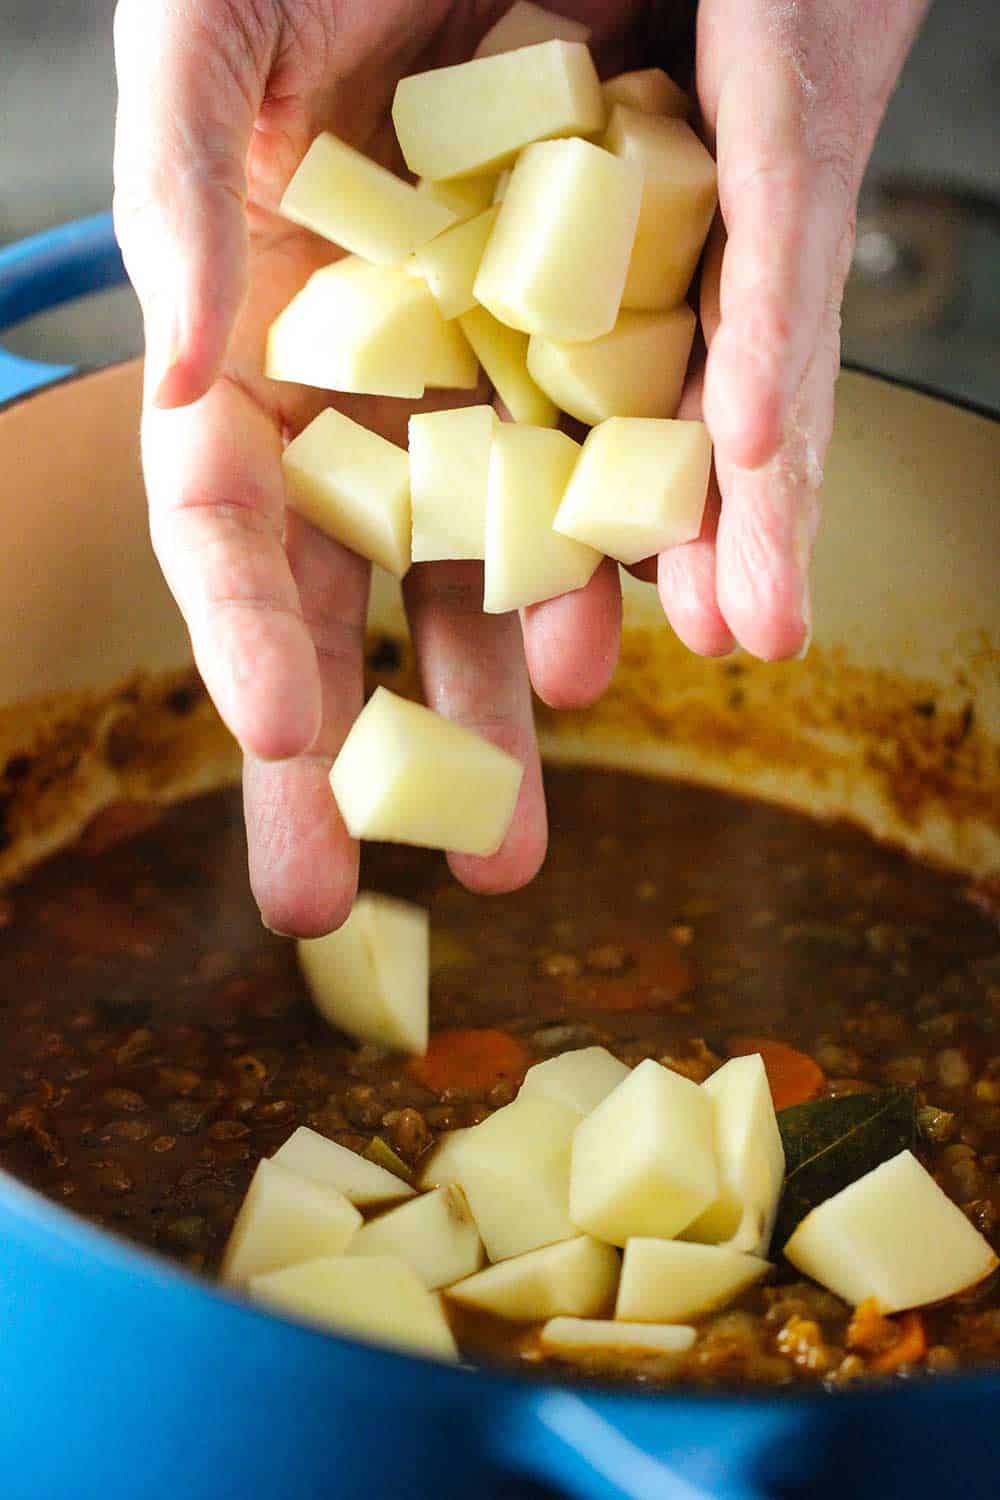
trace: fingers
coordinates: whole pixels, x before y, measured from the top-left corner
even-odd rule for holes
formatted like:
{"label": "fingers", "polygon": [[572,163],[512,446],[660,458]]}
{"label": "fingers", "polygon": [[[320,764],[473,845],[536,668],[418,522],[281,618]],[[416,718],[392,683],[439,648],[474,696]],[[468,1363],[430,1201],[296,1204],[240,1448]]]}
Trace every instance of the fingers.
{"label": "fingers", "polygon": [[328,771],[363,703],[363,641],[370,569],[367,564],[290,513],[286,541],[291,570],[318,656],[323,705],[321,730],[307,754],[276,764],[247,757],[244,769],[244,798],[251,885],[265,923],[275,931],[307,937],[319,936],[341,925],[349,913],[357,889],[358,847],[348,834],[331,792]]}
{"label": "fingers", "polygon": [[275,424],[240,387],[222,379],[196,405],[172,413],[147,408],[143,424],[143,459],[150,504],[151,537],[163,572],[187,622],[198,667],[222,717],[245,751],[261,759],[281,759],[301,753],[313,744],[321,724],[321,686],[315,646],[302,615],[298,591],[282,542],[284,501],[280,463],[280,439]]}
{"label": "fingers", "polygon": [[179,0],[170,6],[138,0],[121,0],[115,16],[115,45],[119,92],[115,150],[115,224],[128,271],[142,305],[146,330],[147,392],[156,405],[175,408],[200,398],[215,377],[246,288],[245,162],[253,123],[262,93],[270,42],[260,23],[232,24],[233,9],[217,0]]}
{"label": "fingers", "polygon": [[426,700],[437,712],[476,731],[517,757],[526,769],[510,830],[498,853],[486,858],[452,854],[448,859],[455,876],[470,889],[484,893],[498,893],[524,886],[536,873],[546,853],[547,829],[540,761],[535,736],[530,689],[523,656],[519,621],[515,614],[493,616],[482,614],[482,567],[475,563],[414,565],[405,579],[404,592]]}
{"label": "fingers", "polygon": [[522,625],[525,657],[533,688],[549,707],[560,709],[584,708],[600,697],[607,688],[617,664],[622,614],[621,591],[617,565],[606,558],[585,587],[523,610]]}
{"label": "fingers", "polygon": [[735,648],[734,637],[719,606],[716,584],[716,535],[720,510],[718,486],[713,473],[701,534],[695,541],[670,548],[659,554],[656,581],[661,603],[667,618],[680,640],[693,652],[708,657],[726,656]]}

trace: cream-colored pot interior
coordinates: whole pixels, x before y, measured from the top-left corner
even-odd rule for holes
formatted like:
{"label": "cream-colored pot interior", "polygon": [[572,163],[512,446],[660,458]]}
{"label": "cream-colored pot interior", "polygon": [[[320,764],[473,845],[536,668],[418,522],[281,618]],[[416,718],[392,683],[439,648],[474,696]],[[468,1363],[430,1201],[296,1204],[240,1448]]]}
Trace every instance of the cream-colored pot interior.
{"label": "cream-colored pot interior", "polygon": [[[662,621],[653,590],[628,581],[622,663],[609,695],[587,714],[539,715],[545,749],[550,758],[592,760],[691,777],[860,822],[916,851],[985,876],[1000,870],[1000,424],[868,376],[846,373],[839,383],[835,439],[827,466],[824,527],[815,563],[814,642],[806,661],[767,667],[742,656],[710,663],[689,656]],[[192,691],[188,639],[149,550],[138,456],[139,368],[132,363],[62,385],[0,412],[0,514],[5,565],[0,614],[0,880],[9,878],[72,835],[98,808],[119,797],[173,798],[233,777],[238,759],[207,704]],[[373,590],[372,631],[401,637],[399,594],[379,577]],[[409,677],[405,651],[397,682]]]}

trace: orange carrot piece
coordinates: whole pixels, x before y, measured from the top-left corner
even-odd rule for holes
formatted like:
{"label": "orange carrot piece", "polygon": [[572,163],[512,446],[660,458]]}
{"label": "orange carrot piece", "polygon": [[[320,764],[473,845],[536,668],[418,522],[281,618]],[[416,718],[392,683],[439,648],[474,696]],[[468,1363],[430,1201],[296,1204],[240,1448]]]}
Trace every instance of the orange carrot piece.
{"label": "orange carrot piece", "polygon": [[502,1080],[520,1081],[533,1059],[531,1054],[520,1040],[507,1031],[490,1028],[444,1030],[432,1035],[425,1056],[410,1061],[409,1070],[416,1080],[438,1093],[450,1087],[477,1091],[486,1090]]}
{"label": "orange carrot piece", "polygon": [[923,1321],[918,1311],[907,1311],[898,1320],[899,1335],[896,1342],[876,1356],[870,1363],[870,1368],[877,1373],[890,1373],[904,1366],[919,1363],[927,1353],[927,1341]]}
{"label": "orange carrot piece", "polygon": [[811,1057],[785,1043],[757,1037],[737,1036],[728,1040],[727,1049],[730,1057],[743,1056],[757,1053],[761,1055],[771,1089],[774,1107],[778,1110],[805,1102],[815,1096],[825,1084],[825,1074]]}

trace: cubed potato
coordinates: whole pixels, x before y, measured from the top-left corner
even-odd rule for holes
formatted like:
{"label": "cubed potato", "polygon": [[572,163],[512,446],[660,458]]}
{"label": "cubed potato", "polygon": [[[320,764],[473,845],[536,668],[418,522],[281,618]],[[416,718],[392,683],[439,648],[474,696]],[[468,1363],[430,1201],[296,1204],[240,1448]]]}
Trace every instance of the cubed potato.
{"label": "cubed potato", "polygon": [[316,272],[272,324],[267,339],[265,374],[273,379],[346,392],[414,398],[422,397],[430,371],[441,357],[442,329],[447,327],[424,279],[398,267],[377,267],[350,256]]}
{"label": "cubed potato", "polygon": [[506,612],[580,588],[587,583],[602,559],[599,551],[553,531],[552,526],[580,451],[578,445],[562,432],[512,423],[498,423],[491,448],[486,513],[484,610],[488,613]]}
{"label": "cubed potato", "polygon": [[299,1126],[270,1159],[285,1169],[313,1181],[337,1188],[351,1203],[360,1206],[375,1206],[414,1196],[414,1189],[387,1169],[305,1126]]}
{"label": "cubed potato", "polygon": [[428,1029],[429,960],[428,913],[415,905],[375,893],[361,893],[342,928],[319,938],[298,940],[298,959],[315,1004],[327,1021],[357,1039],[416,1054],[426,1052]]}
{"label": "cubed potato", "polygon": [[560,1315],[591,1317],[611,1307],[619,1274],[619,1253],[612,1247],[586,1236],[579,1236],[499,1262],[449,1288],[446,1294],[457,1302],[513,1321],[532,1322]]}
{"label": "cubed potato", "polygon": [[689,1225],[718,1195],[718,1178],[714,1152],[714,1121],[711,1100],[695,1083],[647,1058],[577,1126],[573,1142],[569,1218],[580,1230],[619,1246],[635,1236],[671,1238]]}
{"label": "cubed potato", "polygon": [[[615,1313],[616,1320],[671,1323],[696,1318],[722,1307],[765,1276],[771,1268],[767,1261],[723,1246],[635,1236],[626,1243]],[[352,1243],[352,1250],[357,1246],[360,1235]]]}
{"label": "cubed potato", "polygon": [[404,450],[332,408],[320,413],[284,450],[282,464],[289,506],[317,528],[365,558],[377,562],[396,577],[402,577],[411,564],[411,516],[409,458]]}
{"label": "cubed potato", "polygon": [[690,98],[663,70],[657,67],[620,73],[603,84],[603,93],[609,113],[617,103],[651,114],[686,119],[690,110]]}
{"label": "cubed potato", "polygon": [[474,57],[487,57],[554,40],[588,43],[591,33],[590,28],[581,22],[552,12],[528,0],[515,0],[510,8],[486,33],[475,50]]}
{"label": "cubed potato", "polygon": [[476,299],[504,324],[527,333],[569,342],[592,340],[610,332],[617,319],[635,238],[643,189],[642,169],[634,163],[581,139],[539,142],[526,148],[517,160],[473,286]]}
{"label": "cubed potato", "polygon": [[325,1257],[252,1278],[249,1288],[252,1296],[276,1310],[343,1334],[447,1360],[457,1360],[457,1350],[438,1295],[427,1290],[413,1269],[398,1257],[384,1255],[368,1257]]}
{"label": "cubed potato", "polygon": [[469,342],[456,322],[446,321],[438,309],[439,322],[427,369],[426,382],[427,389],[453,389],[474,390],[479,382],[479,364]]}
{"label": "cubed potato", "polygon": [[629,1075],[630,1069],[604,1047],[594,1046],[563,1053],[535,1064],[526,1072],[518,1098],[535,1094],[554,1099],[578,1111],[581,1117],[589,1113],[616,1087]]}
{"label": "cubed potato", "polygon": [[232,1285],[242,1285],[252,1277],[319,1256],[340,1254],[363,1223],[361,1214],[336,1187],[302,1177],[267,1159],[260,1161],[233,1226],[221,1268],[221,1279]]}
{"label": "cubed potato", "polygon": [[493,205],[474,218],[463,222],[439,236],[417,253],[416,261],[437,302],[443,317],[450,320],[470,311],[476,304],[473,288],[486,245],[500,209]]}
{"label": "cubed potato", "polygon": [[506,195],[512,173],[511,168],[505,168],[498,176],[495,183],[492,199],[492,204],[498,204],[502,203]]}
{"label": "cubed potato", "polygon": [[999,1262],[989,1243],[910,1152],[902,1151],[811,1211],[796,1229],[783,1250],[792,1265],[852,1305],[874,1298],[881,1313],[892,1313],[938,1301],[969,1290],[996,1269]]}
{"label": "cubed potato", "polygon": [[412,553],[414,561],[484,558],[486,504],[490,451],[497,417],[489,405],[413,415],[408,423],[412,509]]}
{"label": "cubed potato", "polygon": [[758,1256],[767,1256],[784,1180],[784,1151],[765,1069],[760,1054],[730,1059],[701,1086],[711,1099],[715,1118],[716,1157],[719,1169],[719,1196],[683,1234],[686,1239],[714,1244],[728,1244],[732,1249]]}
{"label": "cubed potato", "polygon": [[440,182],[429,178],[420,178],[416,184],[416,192],[443,205],[453,213],[456,224],[474,218],[493,203],[499,175],[485,174],[480,176]]}
{"label": "cubed potato", "polygon": [[549,1352],[571,1358],[605,1353],[616,1356],[664,1355],[681,1354],[689,1350],[696,1340],[696,1329],[690,1326],[643,1323],[630,1323],[599,1319],[581,1319],[569,1317],[556,1317],[546,1323],[540,1333],[541,1345]]}
{"label": "cubed potato", "polygon": [[340,810],[352,837],[393,841],[484,856],[495,852],[503,841],[513,815],[523,775],[522,763],[479,735],[379,686],[353,725],[330,773],[330,782]]}
{"label": "cubed potato", "polygon": [[570,1150],[573,1131],[579,1121],[578,1112],[552,1100],[536,1096],[517,1100],[461,1134],[453,1149],[451,1168],[467,1196],[490,1261],[499,1261],[577,1235],[568,1215]]}
{"label": "cubed potato", "polygon": [[568,343],[531,336],[528,351],[528,370],[536,382],[565,412],[592,427],[612,417],[673,418],[679,404],[697,321],[691,308],[683,304],[666,312],[622,311],[611,333],[587,343]]}
{"label": "cubed potato", "polygon": [[444,203],[418,190],[328,132],[316,136],[286,189],[279,206],[280,214],[371,262],[387,266],[394,265],[455,222],[456,213]]}
{"label": "cubed potato", "polygon": [[706,501],[711,463],[711,440],[702,422],[640,418],[611,418],[591,430],[553,523],[556,532],[596,548],[628,565],[699,536]]}
{"label": "cubed potato", "polygon": [[527,371],[528,336],[505,326],[483,308],[478,306],[459,318],[459,324],[498,395],[514,421],[538,427],[555,428],[559,418],[558,407],[539,388]]}
{"label": "cubed potato", "polygon": [[403,78],[395,92],[392,117],[406,164],[414,174],[439,180],[500,171],[528,144],[539,140],[596,133],[605,127],[606,113],[601,87],[590,53],[583,43],[556,40]]}
{"label": "cubed potato", "polygon": [[714,214],[717,198],[715,162],[685,121],[659,117],[618,104],[612,109],[604,144],[615,154],[640,166],[644,173],[641,211],[621,306],[648,310],[668,308],[679,303],[687,292]]}
{"label": "cubed potato", "polygon": [[477,1273],[484,1257],[483,1245],[464,1192],[458,1185],[450,1185],[422,1195],[367,1222],[352,1240],[348,1250],[351,1255],[396,1255],[412,1267],[430,1291]]}
{"label": "cubed potato", "polygon": [[457,1129],[442,1136],[433,1148],[420,1162],[416,1181],[419,1188],[428,1189],[458,1183],[462,1156],[461,1144],[467,1133],[467,1129]]}

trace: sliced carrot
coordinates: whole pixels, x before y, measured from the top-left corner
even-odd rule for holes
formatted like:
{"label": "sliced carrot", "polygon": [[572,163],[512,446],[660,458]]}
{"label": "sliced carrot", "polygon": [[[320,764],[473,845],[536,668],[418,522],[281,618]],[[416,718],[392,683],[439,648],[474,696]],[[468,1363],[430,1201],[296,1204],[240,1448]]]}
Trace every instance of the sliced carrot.
{"label": "sliced carrot", "polygon": [[520,1081],[532,1060],[532,1055],[520,1040],[507,1031],[490,1028],[444,1030],[431,1036],[427,1053],[423,1057],[413,1059],[409,1065],[412,1077],[437,1093],[449,1088],[483,1091],[504,1080]]}
{"label": "sliced carrot", "polygon": [[764,1038],[747,1036],[735,1036],[728,1039],[727,1049],[730,1057],[743,1056],[759,1053],[762,1058],[771,1089],[774,1106],[777,1110],[802,1103],[816,1096],[825,1083],[825,1075],[816,1062],[806,1054],[785,1043]]}
{"label": "sliced carrot", "polygon": [[870,1368],[877,1373],[890,1373],[904,1366],[915,1364],[924,1359],[927,1351],[927,1342],[923,1321],[918,1311],[907,1311],[897,1320],[898,1336],[896,1342],[876,1356],[870,1363]]}

